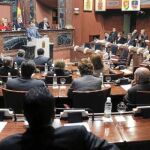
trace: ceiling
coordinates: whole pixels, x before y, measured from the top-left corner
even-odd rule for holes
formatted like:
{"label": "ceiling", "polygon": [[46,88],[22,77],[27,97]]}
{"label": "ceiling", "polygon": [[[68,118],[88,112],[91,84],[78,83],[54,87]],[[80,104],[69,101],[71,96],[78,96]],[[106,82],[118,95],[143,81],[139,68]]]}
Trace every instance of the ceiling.
{"label": "ceiling", "polygon": [[57,0],[37,0],[37,1],[46,6],[52,8],[57,8],[58,7],[57,2]]}

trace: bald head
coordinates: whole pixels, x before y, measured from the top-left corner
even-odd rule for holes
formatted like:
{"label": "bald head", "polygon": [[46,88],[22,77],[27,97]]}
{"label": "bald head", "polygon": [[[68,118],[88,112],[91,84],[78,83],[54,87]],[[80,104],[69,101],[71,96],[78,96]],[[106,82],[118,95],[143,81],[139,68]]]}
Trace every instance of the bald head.
{"label": "bald head", "polygon": [[150,73],[149,69],[148,69],[144,67],[141,67],[137,69],[136,70],[134,74],[135,81],[138,83],[145,83],[150,81]]}

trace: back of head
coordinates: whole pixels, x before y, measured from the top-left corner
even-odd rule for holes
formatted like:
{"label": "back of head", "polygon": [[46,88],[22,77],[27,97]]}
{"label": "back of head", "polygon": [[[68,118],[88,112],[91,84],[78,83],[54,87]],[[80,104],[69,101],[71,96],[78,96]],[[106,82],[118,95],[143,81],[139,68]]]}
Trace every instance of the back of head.
{"label": "back of head", "polygon": [[22,49],[20,49],[17,54],[19,58],[20,57],[24,57],[25,53],[26,52]]}
{"label": "back of head", "polygon": [[98,54],[92,54],[90,58],[92,63],[94,67],[94,70],[99,70],[103,69],[104,66],[102,60],[102,55]]}
{"label": "back of head", "polygon": [[34,88],[30,90],[29,91],[26,95],[26,98],[24,102],[24,114],[26,118],[29,123],[30,128],[34,130],[35,129],[37,129],[47,127],[51,124],[54,116],[54,99],[52,95],[50,93],[46,87],[37,87],[39,88]]}
{"label": "back of head", "polygon": [[11,67],[13,62],[13,59],[10,57],[4,57],[3,60],[3,66],[6,67]]}
{"label": "back of head", "polygon": [[63,61],[56,61],[54,65],[55,68],[60,69],[64,69],[65,67],[65,62]]}
{"label": "back of head", "polygon": [[23,62],[22,61],[21,67],[21,71],[22,77],[27,78],[31,78],[31,76],[34,72],[36,67],[34,62],[31,60],[27,60]]}
{"label": "back of head", "polygon": [[44,49],[40,48],[37,50],[37,54],[40,55],[44,55]]}
{"label": "back of head", "polygon": [[136,70],[134,74],[134,76],[136,83],[140,84],[141,83],[148,83],[150,80],[150,73],[149,69],[148,69],[144,67],[141,67],[137,69]]}
{"label": "back of head", "polygon": [[78,67],[80,72],[81,76],[86,75],[92,75],[93,73],[93,69],[94,69],[93,65],[89,59],[84,58],[82,59],[81,60]]}

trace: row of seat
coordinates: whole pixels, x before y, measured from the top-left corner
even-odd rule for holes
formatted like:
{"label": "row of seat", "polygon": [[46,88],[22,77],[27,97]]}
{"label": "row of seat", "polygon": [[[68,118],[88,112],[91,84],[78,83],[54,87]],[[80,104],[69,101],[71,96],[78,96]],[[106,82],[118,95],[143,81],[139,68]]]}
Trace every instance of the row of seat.
{"label": "row of seat", "polygon": [[[110,96],[111,88],[109,88],[111,87],[100,90],[92,91],[73,91],[72,102],[72,107],[75,108],[90,108],[95,113],[99,113],[104,112],[104,105],[107,97]],[[27,91],[17,91],[9,90],[4,88],[2,89],[5,105],[6,108],[10,108],[14,110],[14,112],[18,114],[23,113],[23,102],[25,99],[25,95]],[[135,104],[129,105],[128,103],[128,108],[132,108],[138,106],[150,105],[149,98],[150,100],[150,91],[139,91],[135,100]]]}

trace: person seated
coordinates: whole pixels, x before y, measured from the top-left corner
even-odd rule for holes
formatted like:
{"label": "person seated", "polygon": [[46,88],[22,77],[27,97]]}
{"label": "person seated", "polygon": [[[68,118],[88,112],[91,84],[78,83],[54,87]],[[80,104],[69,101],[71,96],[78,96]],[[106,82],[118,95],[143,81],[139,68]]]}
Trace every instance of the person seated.
{"label": "person seated", "polygon": [[111,40],[112,37],[108,34],[110,33],[105,32],[104,34],[105,36],[105,40],[108,42],[112,42],[112,38]]}
{"label": "person seated", "polygon": [[65,62],[63,61],[56,61],[54,65],[54,66],[53,70],[48,72],[47,75],[48,76],[54,76],[55,73],[56,75],[57,76],[68,76],[72,73],[70,71],[66,70],[65,69]]}
{"label": "person seated", "polygon": [[128,33],[127,38],[127,43],[125,43],[129,46],[134,46],[135,47],[136,46],[136,42],[135,39],[132,38],[132,33]]}
{"label": "person seated", "polygon": [[38,55],[35,59],[34,57],[34,61],[36,65],[45,65],[47,63],[50,67],[51,65],[51,61],[49,57],[45,57],[44,54],[44,49],[40,48],[37,50],[37,55]]}
{"label": "person seated", "polygon": [[49,21],[48,23],[48,18],[45,17],[42,22],[39,23],[39,29],[43,29],[46,30],[50,28]]}
{"label": "person seated", "polygon": [[31,21],[29,24],[29,29],[28,27],[26,32],[28,40],[30,41],[35,38],[40,38],[41,36],[39,32],[38,33],[38,29],[35,24],[35,23]]}
{"label": "person seated", "polygon": [[17,20],[13,25],[14,30],[19,30],[17,31],[24,30],[25,29],[24,25],[22,21],[22,18],[20,17],[18,17]]}
{"label": "person seated", "polygon": [[102,60],[102,56],[99,54],[92,54],[90,58],[91,61],[94,67],[94,71],[93,75],[96,77],[99,77],[101,72],[102,74],[103,72],[104,66]]}
{"label": "person seated", "polygon": [[0,26],[0,30],[3,31],[10,31],[11,29],[9,22],[8,24],[8,19],[6,18],[2,18],[2,22]]}
{"label": "person seated", "polygon": [[123,36],[122,32],[119,32],[117,36],[116,44],[122,44],[126,43],[126,40]]}
{"label": "person seated", "polygon": [[74,150],[85,150],[83,149],[90,150],[96,149],[103,150],[120,150],[114,144],[110,143],[103,139],[96,137],[92,132],[88,132],[84,126],[63,126],[58,128],[54,128],[52,125],[54,119],[55,113],[55,101],[53,97],[46,87],[41,87],[39,88],[35,88],[30,90],[26,95],[24,103],[24,115],[29,124],[29,126],[24,133],[20,133],[18,134],[12,135],[4,139],[0,142],[0,149],[3,150],[9,150],[7,149],[16,150],[35,150],[33,149],[40,150]]}
{"label": "person seated", "polygon": [[78,78],[73,80],[69,90],[68,91],[68,95],[71,99],[72,95],[72,91],[86,91],[99,90],[101,89],[101,85],[102,83],[101,79],[93,76],[94,67],[90,60],[89,60],[85,58],[80,60],[82,61],[80,62],[78,67],[80,72],[81,77]]}
{"label": "person seated", "polygon": [[13,69],[12,65],[13,67],[13,59],[10,57],[4,57],[3,60],[3,64],[1,68],[0,66],[0,76],[2,76],[1,79],[4,83],[7,82],[7,77],[3,77],[6,76],[10,76],[8,75],[15,76],[19,76],[19,71],[15,69]]}
{"label": "person seated", "polygon": [[25,57],[25,51],[23,49],[19,49],[21,50],[18,50],[17,55],[18,56],[14,58],[14,62],[16,62],[18,67],[20,67],[21,63],[24,61],[25,61],[24,55]]}
{"label": "person seated", "polygon": [[9,79],[6,84],[6,88],[12,90],[23,91],[27,91],[32,88],[34,87],[38,87],[45,86],[45,83],[43,81],[35,79],[32,78],[32,74],[34,73],[36,66],[35,68],[35,63],[31,60],[26,61],[28,60],[24,61],[23,61],[21,65],[21,77],[12,79]]}
{"label": "person seated", "polygon": [[138,37],[138,42],[140,47],[144,47],[144,49],[147,45],[146,40],[148,40],[148,36],[145,32],[145,29],[142,29],[141,32]]}
{"label": "person seated", "polygon": [[0,75],[3,76],[8,76],[8,73],[12,74],[10,75],[13,76],[18,76],[19,74],[18,70],[14,69],[13,70],[12,64],[13,66],[13,59],[10,57],[4,57],[3,60],[3,64],[1,68],[0,66]]}
{"label": "person seated", "polygon": [[132,83],[132,86],[128,91],[124,98],[124,101],[127,103],[131,104],[135,104],[136,96],[138,91],[150,91],[150,73],[149,69],[148,69],[144,67],[141,67],[137,69],[136,70],[134,73],[134,79]]}
{"label": "person seated", "polygon": [[118,35],[116,28],[113,28],[111,33],[109,34],[110,38],[110,42],[112,43],[116,41],[117,39],[117,33]]}

